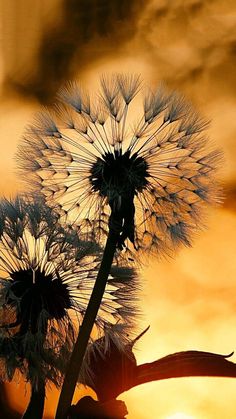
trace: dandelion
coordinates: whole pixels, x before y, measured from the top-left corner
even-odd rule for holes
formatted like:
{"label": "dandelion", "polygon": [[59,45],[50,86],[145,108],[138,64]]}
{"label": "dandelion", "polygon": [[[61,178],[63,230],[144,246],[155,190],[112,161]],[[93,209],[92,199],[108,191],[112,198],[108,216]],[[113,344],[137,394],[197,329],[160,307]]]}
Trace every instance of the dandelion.
{"label": "dandelion", "polygon": [[[1,200],[0,205],[0,364],[1,379],[11,381],[16,371],[20,372],[31,385],[32,389],[31,400],[24,417],[42,418],[46,383],[53,382],[57,387],[61,384],[67,361],[72,350],[78,326],[81,322],[97,275],[100,257],[100,248],[94,243],[79,239],[76,229],[64,228],[58,223],[58,215],[49,208],[41,198],[18,197],[13,201]],[[136,312],[135,291],[137,287],[137,279],[133,269],[113,266],[111,270],[103,300],[96,321],[93,332],[94,337],[102,336],[105,330],[107,335],[116,342],[120,338],[125,343],[127,334],[134,325]],[[87,374],[85,364],[83,374]]]}
{"label": "dandelion", "polygon": [[80,226],[93,234],[101,244],[107,235],[103,258],[95,285],[73,353],[62,390],[68,401],[59,402],[57,419],[61,419],[69,407],[72,395],[65,382],[70,380],[71,388],[75,384],[90,334],[106,285],[107,279],[115,252],[123,250],[130,254],[129,242],[141,254],[146,255],[150,250],[160,255],[169,255],[181,244],[189,246],[194,232],[199,229],[205,206],[219,201],[219,192],[215,174],[221,154],[218,150],[211,149],[204,134],[208,123],[198,115],[182,96],[176,93],[170,93],[161,86],[154,92],[148,91],[140,103],[141,80],[139,76],[118,74],[111,77],[101,77],[101,90],[94,100],[77,83],[71,83],[60,92],[60,105],[52,112],[45,111],[38,115],[34,124],[29,127],[17,155],[21,172],[29,179],[34,188],[43,193],[49,205],[55,206],[64,219]]}
{"label": "dandelion", "polygon": [[111,227],[118,235],[118,247],[127,249],[129,240],[138,249],[144,252],[151,250],[159,254],[170,254],[181,244],[189,246],[194,232],[199,229],[202,214],[206,205],[219,201],[219,192],[215,174],[221,155],[219,150],[212,149],[204,133],[208,124],[180,94],[168,92],[162,85],[155,92],[147,91],[141,104],[139,96],[141,88],[140,76],[127,76],[119,74],[110,78],[105,76],[101,78],[101,93],[93,100],[77,83],[71,83],[61,91],[60,97],[63,107],[57,115],[46,111],[38,115],[34,124],[29,127],[24,140],[19,149],[18,161],[24,175],[29,175],[34,188],[43,192],[48,203],[58,207],[62,214],[80,225],[85,225],[101,240]]}

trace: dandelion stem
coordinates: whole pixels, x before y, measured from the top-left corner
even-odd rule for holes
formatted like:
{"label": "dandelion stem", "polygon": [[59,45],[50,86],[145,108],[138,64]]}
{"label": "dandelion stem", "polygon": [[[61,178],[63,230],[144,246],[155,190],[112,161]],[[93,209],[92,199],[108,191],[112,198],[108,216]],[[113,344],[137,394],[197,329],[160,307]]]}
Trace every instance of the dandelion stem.
{"label": "dandelion stem", "polygon": [[73,350],[65,376],[59,400],[55,419],[65,419],[67,412],[70,408],[75,388],[77,382],[89,339],[103,296],[110,271],[118,239],[118,235],[112,230],[110,229],[104,251],[103,257],[97,277],[83,321],[79,331],[78,337]]}
{"label": "dandelion stem", "polygon": [[43,417],[44,406],[45,398],[45,385],[44,380],[40,380],[42,381],[38,383],[38,387],[36,390],[32,385],[31,390],[31,397],[27,408],[22,417],[22,419],[33,419],[31,418],[38,419],[42,419]]}

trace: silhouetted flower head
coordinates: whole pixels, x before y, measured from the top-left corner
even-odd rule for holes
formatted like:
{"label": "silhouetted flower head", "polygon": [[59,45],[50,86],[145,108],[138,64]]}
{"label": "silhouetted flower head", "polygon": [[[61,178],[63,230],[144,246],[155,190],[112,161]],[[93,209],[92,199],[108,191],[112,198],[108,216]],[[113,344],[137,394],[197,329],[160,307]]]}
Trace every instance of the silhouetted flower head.
{"label": "silhouetted flower head", "polygon": [[142,101],[140,95],[141,85],[139,76],[118,74],[110,77],[101,77],[101,91],[93,98],[76,83],[71,83],[60,92],[61,107],[54,112],[45,111],[39,114],[34,124],[29,127],[24,140],[19,149],[18,160],[23,173],[34,179],[33,187],[42,191],[49,203],[57,206],[58,210],[68,218],[94,232],[99,240],[107,233],[109,227],[115,229],[117,224],[120,235],[120,249],[127,245],[127,239],[134,243],[135,247],[144,251],[152,249],[161,254],[170,253],[180,244],[190,245],[192,233],[199,228],[204,206],[219,201],[219,191],[215,175],[221,154],[218,150],[211,148],[204,132],[208,124],[180,94],[168,92],[162,85],[154,91],[146,91]]}
{"label": "silhouetted flower head", "polygon": [[[100,247],[94,243],[79,239],[76,229],[64,228],[58,223],[58,215],[49,208],[41,198],[33,198],[19,197],[11,201],[4,200],[0,202],[0,356],[2,367],[2,375],[8,379],[12,378],[16,369],[20,370],[32,384],[37,385],[37,376],[51,380],[56,384],[60,384],[59,375],[64,369],[74,342],[75,330],[81,322],[91,294],[98,271],[100,259]],[[121,267],[113,267],[111,271],[102,303],[96,321],[93,332],[95,337],[103,335],[104,330],[115,338],[118,333],[121,340],[126,337],[127,332],[133,325],[136,312],[134,295],[137,288],[136,276],[132,269]]]}

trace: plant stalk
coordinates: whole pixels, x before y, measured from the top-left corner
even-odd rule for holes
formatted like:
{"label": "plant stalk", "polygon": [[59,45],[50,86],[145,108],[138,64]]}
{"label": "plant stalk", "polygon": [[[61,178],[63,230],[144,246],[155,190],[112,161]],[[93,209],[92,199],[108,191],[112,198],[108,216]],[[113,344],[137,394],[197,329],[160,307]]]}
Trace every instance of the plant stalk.
{"label": "plant stalk", "polygon": [[[42,419],[43,417],[44,408],[46,392],[45,387],[46,382],[38,373],[38,378],[37,385],[33,385],[31,382],[31,395],[29,403],[21,419]],[[28,328],[26,322],[22,322],[20,330],[20,334],[22,337],[26,333]],[[45,342],[47,331],[48,321],[46,320],[42,329],[44,340]],[[31,364],[34,366],[33,360],[29,358],[28,361],[29,365]]]}
{"label": "plant stalk", "polygon": [[110,228],[100,267],[95,283],[84,317],[68,366],[61,391],[57,408],[55,419],[65,419],[68,411],[71,405],[74,392],[78,379],[83,360],[91,333],[103,296],[113,260],[114,255],[116,248],[118,237],[119,236]]}
{"label": "plant stalk", "polygon": [[45,384],[42,380],[39,384],[37,389],[31,387],[31,397],[27,408],[22,417],[22,419],[42,419],[43,417],[44,406],[45,398]]}

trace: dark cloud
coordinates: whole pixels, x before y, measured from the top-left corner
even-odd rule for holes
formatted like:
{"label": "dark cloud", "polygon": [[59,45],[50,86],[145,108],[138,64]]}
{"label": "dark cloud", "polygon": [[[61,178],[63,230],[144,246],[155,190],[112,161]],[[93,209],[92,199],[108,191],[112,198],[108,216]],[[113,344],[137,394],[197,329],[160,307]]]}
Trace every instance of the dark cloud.
{"label": "dark cloud", "polygon": [[[51,11],[44,9],[50,6],[39,6],[41,0],[35,0],[35,9],[33,18],[25,12],[31,0],[22,0],[22,9],[25,13],[18,17],[18,3],[13,10],[5,12],[3,27],[12,36],[14,31],[15,40],[8,49],[8,59],[11,63],[12,57],[17,56],[13,65],[8,66],[7,83],[22,92],[36,97],[43,102],[51,101],[61,83],[77,74],[82,75],[85,70],[96,66],[97,61],[111,60],[118,57],[124,61],[128,56],[135,60],[140,57],[145,64],[153,81],[164,79],[170,87],[177,88],[198,98],[200,91],[205,90],[205,99],[210,100],[222,95],[230,95],[235,92],[236,80],[235,66],[236,50],[236,37],[234,29],[234,20],[229,11],[234,10],[235,6],[224,5],[218,0],[213,0],[209,3],[202,0],[189,0],[188,2],[159,0],[53,0],[54,7],[49,23],[44,16]],[[18,22],[10,30],[7,26],[12,18],[11,13]],[[33,53],[26,52],[30,44]]]}
{"label": "dark cloud", "polygon": [[[33,74],[13,73],[8,78],[8,83],[24,93],[36,96],[40,101],[45,102],[52,99],[59,85],[65,80],[72,77],[74,73],[79,71],[82,73],[88,64],[90,65],[99,58],[109,55],[117,54],[120,48],[135,35],[137,27],[137,23],[144,6],[147,2],[143,0],[114,0],[64,0],[62,3],[62,9],[61,18],[55,18],[50,27],[42,33],[38,48],[35,55],[35,68]],[[30,18],[26,16],[25,26]],[[38,19],[42,18],[39,14]]]}

